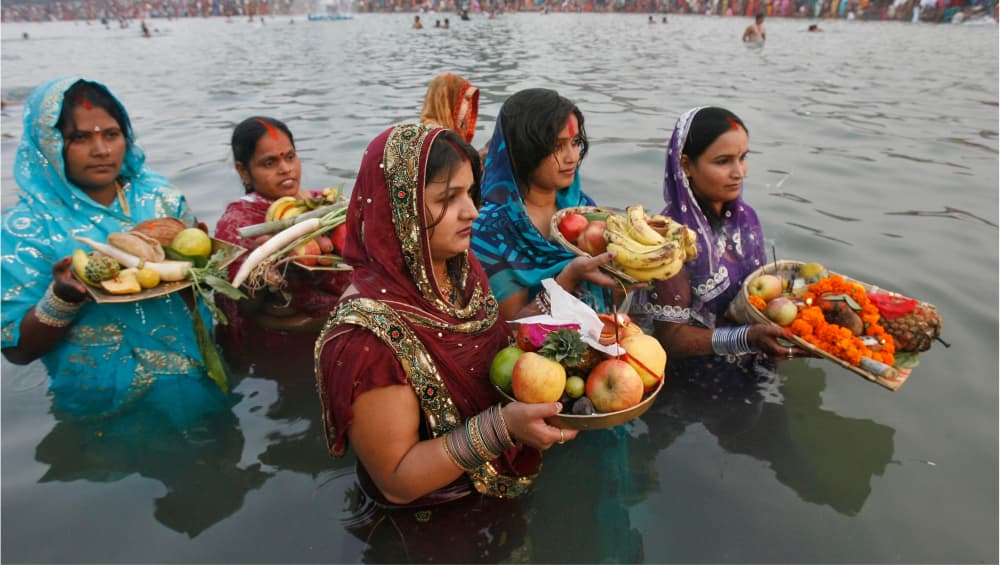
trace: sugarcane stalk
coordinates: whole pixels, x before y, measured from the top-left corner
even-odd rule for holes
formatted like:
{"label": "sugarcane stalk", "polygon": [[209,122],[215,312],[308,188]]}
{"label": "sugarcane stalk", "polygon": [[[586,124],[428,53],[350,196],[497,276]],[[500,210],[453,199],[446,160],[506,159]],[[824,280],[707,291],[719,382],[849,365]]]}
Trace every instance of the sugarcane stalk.
{"label": "sugarcane stalk", "polygon": [[236,228],[240,237],[246,239],[279,232],[285,229],[308,219],[321,217],[340,208],[346,208],[347,203],[335,203],[335,204],[324,206],[296,216],[288,218]]}

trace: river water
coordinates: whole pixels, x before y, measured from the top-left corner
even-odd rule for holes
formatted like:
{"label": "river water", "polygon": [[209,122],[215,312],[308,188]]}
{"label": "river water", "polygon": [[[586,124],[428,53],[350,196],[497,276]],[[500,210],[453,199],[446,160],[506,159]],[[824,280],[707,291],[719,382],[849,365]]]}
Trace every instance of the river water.
{"label": "river water", "polygon": [[[295,134],[307,187],[351,186],[366,143],[390,124],[417,117],[428,79],[445,69],[464,75],[482,90],[477,146],[487,140],[504,97],[524,87],[553,87],[579,104],[585,115],[592,148],[582,168],[583,187],[602,204],[659,207],[665,143],[678,115],[693,105],[730,107],[748,123],[752,153],[745,197],[755,206],[778,258],[820,261],[836,271],[937,304],[950,348],[936,344],[900,391],[891,393],[821,359],[784,363],[768,391],[747,400],[663,395],[644,418],[614,432],[591,432],[546,454],[545,468],[532,495],[507,507],[509,516],[469,532],[428,527],[408,539],[409,558],[470,561],[825,562],[998,562],[998,35],[996,26],[823,21],[824,33],[805,33],[806,20],[768,20],[767,47],[749,50],[739,42],[745,19],[672,15],[668,24],[648,25],[645,15],[519,14],[452,22],[451,30],[410,30],[411,15],[359,15],[350,21],[310,22],[300,19],[152,21],[153,37],[94,23],[2,24],[2,96],[13,103],[2,114],[2,207],[17,201],[10,168],[21,131],[21,102],[34,86],[54,76],[79,73],[106,83],[125,102],[151,165],[185,191],[198,216],[212,227],[227,203],[242,194],[227,145],[233,125],[251,114],[268,114],[285,120]],[[401,559],[389,535],[358,534],[353,459],[326,456],[308,356],[290,359],[278,351],[239,380],[232,424],[203,438],[137,437],[107,425],[75,426],[53,418],[42,367],[2,364],[2,560],[6,562],[287,562]]]}

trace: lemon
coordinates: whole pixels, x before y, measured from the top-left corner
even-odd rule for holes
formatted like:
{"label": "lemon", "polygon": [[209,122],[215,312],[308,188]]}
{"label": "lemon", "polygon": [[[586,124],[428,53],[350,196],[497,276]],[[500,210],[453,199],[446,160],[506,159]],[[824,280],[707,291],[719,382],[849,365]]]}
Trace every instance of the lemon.
{"label": "lemon", "polygon": [[172,240],[170,246],[177,252],[187,256],[202,257],[207,257],[211,254],[212,246],[211,238],[203,231],[197,228],[188,228],[179,232]]}
{"label": "lemon", "polygon": [[140,269],[135,273],[135,277],[142,288],[146,289],[156,287],[160,282],[160,276],[158,272],[145,266],[144,268]]}

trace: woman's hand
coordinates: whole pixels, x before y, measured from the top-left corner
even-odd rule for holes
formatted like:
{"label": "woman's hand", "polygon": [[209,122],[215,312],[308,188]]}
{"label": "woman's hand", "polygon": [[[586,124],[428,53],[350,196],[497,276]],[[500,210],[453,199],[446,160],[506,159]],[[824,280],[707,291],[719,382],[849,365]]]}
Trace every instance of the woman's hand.
{"label": "woman's hand", "polygon": [[618,284],[613,277],[601,271],[600,267],[611,262],[615,254],[609,251],[596,256],[580,256],[575,258],[569,263],[564,268],[555,278],[557,283],[568,292],[572,292],[581,282],[586,281],[607,288],[617,288]]}
{"label": "woman's hand", "polygon": [[558,414],[562,408],[561,403],[533,403],[513,402],[503,407],[502,412],[509,432],[514,440],[540,450],[549,449],[553,444],[560,443],[574,439],[579,434],[577,430],[556,427],[548,424],[545,420]]}
{"label": "woman's hand", "polygon": [[56,297],[71,303],[79,303],[86,299],[88,295],[83,283],[77,280],[71,273],[71,257],[66,257],[53,264],[52,268],[53,280],[53,292]]}
{"label": "woman's hand", "polygon": [[770,356],[775,361],[797,357],[815,357],[811,353],[795,345],[787,346],[778,342],[778,337],[792,343],[794,335],[786,328],[762,324],[755,324],[750,327],[747,337],[749,342],[759,350]]}

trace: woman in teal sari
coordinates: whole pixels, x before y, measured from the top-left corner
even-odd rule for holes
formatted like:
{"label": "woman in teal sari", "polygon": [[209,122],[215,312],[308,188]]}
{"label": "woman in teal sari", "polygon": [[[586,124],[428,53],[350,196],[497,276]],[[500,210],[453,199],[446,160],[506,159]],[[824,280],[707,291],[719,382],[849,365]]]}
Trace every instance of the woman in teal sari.
{"label": "woman in teal sari", "polygon": [[173,216],[190,225],[195,221],[182,195],[167,180],[144,165],[145,154],[136,143],[126,110],[105,86],[76,77],[56,79],[37,88],[25,102],[23,136],[16,155],[14,177],[21,190],[19,203],[3,215],[2,242],[2,353],[11,363],[26,364],[40,358],[48,370],[56,413],[92,419],[142,407],[160,411],[181,428],[193,424],[206,414],[228,408],[227,398],[209,378],[197,340],[190,294],[178,293],[138,302],[99,304],[89,300],[84,286],[70,274],[70,257],[81,245],[72,236],[84,236],[104,242],[110,233],[126,231],[145,219]]}
{"label": "woman in teal sari", "polygon": [[509,320],[540,293],[542,280],[553,277],[564,289],[576,293],[598,311],[604,311],[605,294],[600,287],[614,288],[615,282],[597,269],[610,261],[613,254],[606,253],[593,258],[576,256],[558,243],[550,241],[550,220],[558,209],[595,204],[581,189],[578,168],[588,148],[582,112],[570,101],[549,89],[527,89],[514,94],[504,104],[499,113],[485,162],[482,193],[483,205],[473,229],[472,247],[489,277],[491,288],[501,305],[501,310]]}

